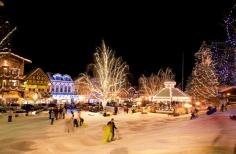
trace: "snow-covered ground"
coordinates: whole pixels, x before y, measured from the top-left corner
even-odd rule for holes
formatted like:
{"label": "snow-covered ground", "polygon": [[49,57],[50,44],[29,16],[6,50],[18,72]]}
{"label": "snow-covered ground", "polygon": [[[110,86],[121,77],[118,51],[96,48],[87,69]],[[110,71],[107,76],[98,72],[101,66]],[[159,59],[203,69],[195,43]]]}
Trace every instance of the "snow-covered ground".
{"label": "snow-covered ground", "polygon": [[[223,113],[219,112],[209,116],[201,115],[199,119],[189,120],[189,115],[178,117],[168,117],[167,115],[157,114],[142,114],[138,113],[132,114],[120,114],[116,116],[105,117],[87,112],[83,112],[82,115],[88,127],[83,127],[75,128],[73,133],[67,133],[63,130],[65,129],[64,120],[61,119],[56,121],[54,125],[50,125],[47,112],[36,116],[14,118],[12,123],[8,123],[6,117],[0,116],[0,154],[74,154],[190,154],[231,154],[236,153],[236,121],[230,120],[229,117],[230,112],[236,112],[235,108]],[[102,144],[103,128],[111,118],[115,119],[116,126],[118,127],[121,139],[106,144]]]}

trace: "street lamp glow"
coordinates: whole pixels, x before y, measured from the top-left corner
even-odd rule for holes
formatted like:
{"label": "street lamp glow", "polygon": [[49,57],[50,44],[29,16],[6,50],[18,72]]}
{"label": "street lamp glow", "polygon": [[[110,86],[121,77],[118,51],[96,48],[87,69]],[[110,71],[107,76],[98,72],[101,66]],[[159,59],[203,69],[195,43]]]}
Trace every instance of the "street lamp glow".
{"label": "street lamp glow", "polygon": [[201,104],[200,102],[197,102],[195,103],[197,106]]}
{"label": "street lamp glow", "polygon": [[186,108],[191,108],[193,106],[191,104],[185,103],[184,106]]}
{"label": "street lamp glow", "polygon": [[8,61],[4,60],[4,66],[8,66],[7,62]]}
{"label": "street lamp glow", "polygon": [[141,105],[141,102],[139,101],[136,103],[139,105]]}
{"label": "street lamp glow", "polygon": [[34,101],[36,102],[37,98],[38,100],[38,95],[35,93],[33,96]]}

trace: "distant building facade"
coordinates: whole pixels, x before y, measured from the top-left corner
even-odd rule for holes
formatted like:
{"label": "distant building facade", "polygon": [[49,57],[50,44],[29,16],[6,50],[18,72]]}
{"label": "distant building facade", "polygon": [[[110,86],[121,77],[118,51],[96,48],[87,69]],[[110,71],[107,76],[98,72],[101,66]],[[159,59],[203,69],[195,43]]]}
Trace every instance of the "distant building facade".
{"label": "distant building facade", "polygon": [[63,75],[58,73],[54,74],[50,73],[47,73],[48,76],[51,82],[51,88],[50,93],[51,91],[52,99],[53,99],[58,103],[68,103],[77,102],[78,100],[78,95],[75,93],[74,82],[71,77],[72,76],[66,75],[68,74]]}
{"label": "distant building facade", "polygon": [[49,103],[50,100],[49,99],[51,96],[50,90],[51,88],[51,82],[49,78],[45,72],[40,68],[38,68],[34,70],[27,75],[24,80],[24,96],[25,100],[28,104],[29,101],[36,103]]}
{"label": "distant building facade", "polygon": [[6,103],[16,103],[22,99],[24,88],[22,85],[22,84],[24,80],[24,65],[28,63],[32,63],[32,61],[17,55],[13,53],[8,49],[7,49],[0,51],[0,86],[1,102]]}

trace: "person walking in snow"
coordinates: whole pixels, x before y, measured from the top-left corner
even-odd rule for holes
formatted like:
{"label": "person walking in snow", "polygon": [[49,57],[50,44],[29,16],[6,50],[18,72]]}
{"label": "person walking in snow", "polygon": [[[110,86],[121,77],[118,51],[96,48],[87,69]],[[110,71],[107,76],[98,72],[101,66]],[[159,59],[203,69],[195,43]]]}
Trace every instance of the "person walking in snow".
{"label": "person walking in snow", "polygon": [[78,120],[79,119],[78,112],[74,112],[73,123],[74,128],[75,127],[79,127]]}
{"label": "person walking in snow", "polygon": [[65,132],[69,132],[67,133],[73,132],[73,117],[71,113],[72,112],[67,112],[65,115]]}
{"label": "person walking in snow", "polygon": [[115,140],[114,139],[115,133],[115,129],[117,129],[116,125],[115,127],[114,119],[112,117],[111,121],[108,122],[107,125],[111,125],[111,135],[112,133],[111,137],[111,141]]}
{"label": "person walking in snow", "polygon": [[12,118],[14,113],[12,108],[11,108],[8,114],[8,122],[12,122]]}
{"label": "person walking in snow", "polygon": [[113,124],[109,123],[104,127],[104,132],[102,140],[102,143],[105,144],[111,141],[112,133],[112,125]]}
{"label": "person walking in snow", "polygon": [[55,113],[52,109],[51,114],[51,125],[53,125],[55,116]]}
{"label": "person walking in snow", "polygon": [[62,111],[62,114],[64,120],[65,118],[66,110],[65,106]]}
{"label": "person walking in snow", "polygon": [[220,99],[220,103],[221,107],[220,106],[221,112],[223,112],[225,111],[226,102],[227,102],[226,98],[222,96]]}

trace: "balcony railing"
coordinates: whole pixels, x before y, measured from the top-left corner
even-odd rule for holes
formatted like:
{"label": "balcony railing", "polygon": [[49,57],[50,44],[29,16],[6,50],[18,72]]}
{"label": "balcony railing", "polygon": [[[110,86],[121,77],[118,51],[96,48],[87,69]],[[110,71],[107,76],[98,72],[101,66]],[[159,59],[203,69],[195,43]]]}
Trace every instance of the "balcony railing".
{"label": "balcony railing", "polygon": [[3,78],[9,78],[18,79],[20,75],[20,69],[16,68],[10,68],[7,66],[2,66],[0,69],[0,77]]}

